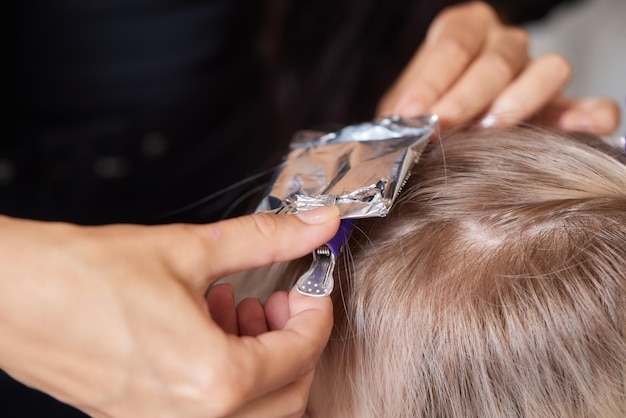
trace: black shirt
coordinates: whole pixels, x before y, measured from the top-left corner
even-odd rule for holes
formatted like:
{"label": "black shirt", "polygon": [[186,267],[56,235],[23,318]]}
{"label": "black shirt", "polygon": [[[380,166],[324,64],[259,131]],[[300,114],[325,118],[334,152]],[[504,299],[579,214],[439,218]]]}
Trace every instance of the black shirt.
{"label": "black shirt", "polygon": [[[259,113],[270,108],[259,104],[265,102],[263,74],[256,50],[260,19],[259,1],[169,0],[57,0],[14,3],[9,24],[9,135],[0,139],[0,213],[39,219],[64,220],[82,223],[132,222],[152,223],[167,220],[162,215],[168,211],[186,205],[257,171],[264,161],[263,135],[268,135],[267,116]],[[215,219],[218,209],[196,218],[200,221]]]}

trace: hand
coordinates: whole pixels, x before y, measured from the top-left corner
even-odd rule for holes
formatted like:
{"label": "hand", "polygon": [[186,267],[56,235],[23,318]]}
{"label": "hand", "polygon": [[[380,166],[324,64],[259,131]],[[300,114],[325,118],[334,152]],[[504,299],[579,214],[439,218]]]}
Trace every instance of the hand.
{"label": "hand", "polygon": [[560,97],[570,78],[572,70],[568,62],[558,54],[547,54],[532,61],[528,54],[528,35],[523,29],[503,25],[491,7],[480,1],[462,4],[445,9],[433,22],[422,45],[398,79],[379,104],[378,114],[382,116],[392,114],[415,115],[427,112],[437,113],[444,128],[460,125],[476,120],[485,127],[511,125],[527,120],[567,130],[581,130],[599,134],[611,134],[619,126],[619,107],[613,100],[602,98],[567,99]]}
{"label": "hand", "polygon": [[[292,312],[298,312],[303,310],[305,306],[315,301],[308,297],[301,295],[293,288],[290,293],[279,291],[270,295],[263,306],[258,299],[246,298],[236,305],[233,289],[231,283],[221,283],[214,286],[208,293],[207,298],[212,318],[227,333],[238,336],[248,336],[255,337],[270,331],[283,330]],[[266,397],[258,402],[251,403],[237,413],[235,417],[275,417],[282,416],[285,412],[285,405],[289,404],[289,400],[277,396],[273,397]],[[300,405],[307,405],[308,395],[314,376],[313,370],[298,382],[299,389],[290,391],[298,393],[289,395],[291,402],[296,401]],[[304,411],[300,410],[296,416],[300,418]]]}
{"label": "hand", "polygon": [[314,365],[329,336],[332,325],[332,306],[329,298],[289,297],[289,308],[272,331],[252,337],[228,335],[211,319],[204,295],[210,283],[225,275],[241,270],[295,258],[308,253],[332,237],[339,225],[337,208],[324,208],[301,217],[288,215],[254,215],[206,225],[173,225],[155,226],[117,225],[98,227],[80,227],[68,224],[28,221],[0,216],[0,367],[17,379],[97,417],[182,417],[249,416],[251,408],[267,416],[298,416],[304,411]]}

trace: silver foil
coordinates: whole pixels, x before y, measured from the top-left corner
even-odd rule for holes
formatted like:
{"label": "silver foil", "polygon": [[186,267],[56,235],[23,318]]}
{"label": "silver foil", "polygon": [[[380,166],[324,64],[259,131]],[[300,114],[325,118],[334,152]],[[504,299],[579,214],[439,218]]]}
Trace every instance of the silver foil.
{"label": "silver foil", "polygon": [[344,127],[336,132],[300,131],[294,135],[287,154],[275,172],[269,187],[257,208],[257,212],[284,213],[297,213],[323,206],[335,205],[339,207],[342,219],[386,216],[400,191],[412,166],[417,160],[437,127],[438,119],[436,115],[426,115],[413,118],[389,117]]}

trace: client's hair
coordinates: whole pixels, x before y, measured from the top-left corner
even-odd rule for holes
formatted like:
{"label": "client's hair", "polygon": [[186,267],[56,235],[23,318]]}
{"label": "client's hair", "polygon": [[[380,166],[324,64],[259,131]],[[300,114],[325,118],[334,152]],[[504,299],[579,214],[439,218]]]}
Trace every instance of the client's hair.
{"label": "client's hair", "polygon": [[565,134],[530,128],[518,128],[501,131],[463,131],[430,146],[421,158],[389,216],[356,224],[363,231],[354,231],[344,262],[336,271],[338,281],[334,292],[335,328],[316,372],[309,407],[312,417],[626,417],[626,166],[607,154]]}

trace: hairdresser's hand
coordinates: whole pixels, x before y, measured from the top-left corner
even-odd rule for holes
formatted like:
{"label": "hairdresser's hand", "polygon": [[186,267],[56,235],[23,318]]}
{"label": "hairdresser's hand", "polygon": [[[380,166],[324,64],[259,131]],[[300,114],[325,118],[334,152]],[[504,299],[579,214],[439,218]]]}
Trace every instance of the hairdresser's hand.
{"label": "hairdresser's hand", "polygon": [[[318,303],[311,298],[301,295],[293,288],[290,293],[279,291],[270,295],[263,306],[258,299],[246,298],[236,305],[232,286],[227,283],[222,283],[213,287],[208,294],[207,298],[212,318],[226,332],[233,335],[256,337],[270,331],[283,330],[288,323],[290,316],[306,308],[311,302]],[[266,397],[260,401],[250,404],[245,409],[238,412],[237,417],[251,417],[266,416],[270,417],[281,416],[285,413],[285,400],[278,397]],[[298,386],[292,390],[291,401],[306,406],[309,391],[314,375],[314,369],[309,374],[301,379]],[[296,416],[300,418],[303,414],[303,410]]]}
{"label": "hairdresser's hand", "polygon": [[239,336],[256,336],[266,332],[282,329],[287,321],[291,310],[290,303],[303,303],[310,299],[293,290],[290,294],[284,291],[278,291],[269,296],[264,307],[259,299],[251,298],[246,298],[236,305],[233,288],[230,283],[221,283],[212,287],[207,296],[207,300],[212,318],[226,333]]}
{"label": "hairdresser's hand", "polygon": [[303,256],[332,237],[339,225],[336,208],[325,208],[302,219],[289,215],[257,215],[206,225],[132,226],[78,227],[74,225],[17,220],[0,216],[0,367],[17,379],[98,417],[189,417],[246,416],[252,408],[262,416],[297,416],[304,411],[312,370],[332,328],[332,307],[329,298],[318,299],[293,297],[286,315],[282,315],[276,331],[261,334],[256,337],[228,335],[212,320],[204,296],[209,284],[220,277],[236,271]]}
{"label": "hairdresser's hand", "polygon": [[485,126],[506,126],[528,120],[568,130],[582,130],[600,134],[611,134],[619,124],[619,108],[613,100],[601,98],[565,99],[560,96],[572,75],[570,65],[563,57],[551,53],[532,60],[528,54],[528,34],[520,28],[503,25],[491,7],[481,2],[471,2],[451,7],[443,11],[433,22],[423,44],[396,82],[379,103],[378,115],[400,114],[415,115],[429,111],[438,114],[444,128],[469,123],[479,123]]}

